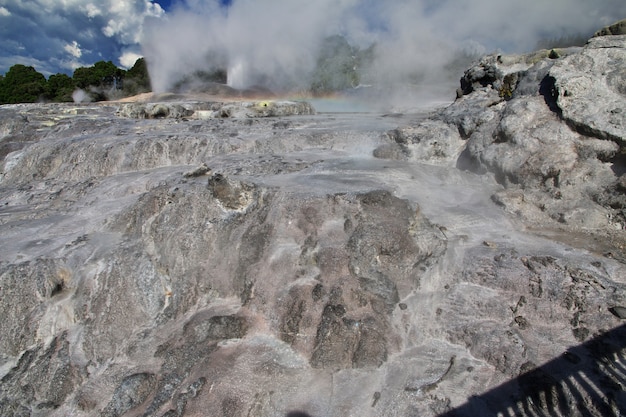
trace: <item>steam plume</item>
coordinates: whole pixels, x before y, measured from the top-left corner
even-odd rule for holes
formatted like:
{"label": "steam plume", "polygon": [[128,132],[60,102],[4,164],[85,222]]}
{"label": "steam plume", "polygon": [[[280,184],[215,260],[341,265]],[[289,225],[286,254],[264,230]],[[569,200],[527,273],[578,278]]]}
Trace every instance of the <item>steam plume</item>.
{"label": "steam plume", "polygon": [[164,18],[147,22],[141,47],[148,63],[154,92],[167,91],[183,74],[227,68],[229,84],[238,89],[260,84],[275,90],[307,89],[323,39],[336,34],[342,35],[352,45],[362,49],[376,44],[373,60],[368,68],[361,69],[367,82],[373,84],[410,82],[419,86],[456,82],[460,73],[441,71],[450,68],[461,52],[483,53],[492,51],[517,52],[532,50],[541,39],[592,33],[600,27],[626,16],[626,3],[622,0],[550,0],[529,0],[525,2],[490,0],[235,0],[229,7],[223,7],[218,0],[188,0],[186,4]]}

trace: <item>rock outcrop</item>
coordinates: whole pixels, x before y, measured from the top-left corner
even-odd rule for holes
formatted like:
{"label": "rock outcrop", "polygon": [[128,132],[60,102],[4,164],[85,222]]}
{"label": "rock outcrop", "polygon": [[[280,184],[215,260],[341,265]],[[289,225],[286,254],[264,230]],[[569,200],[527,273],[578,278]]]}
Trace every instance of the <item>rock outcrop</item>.
{"label": "rock outcrop", "polygon": [[315,114],[310,104],[288,102],[218,103],[177,98],[159,103],[60,105],[9,105],[0,107],[0,416],[229,416],[253,417],[330,416],[621,415],[625,413],[626,296],[624,136],[624,36],[596,37],[584,47],[519,56],[488,56],[466,72],[457,101],[434,114],[389,117],[373,114]]}
{"label": "rock outcrop", "polygon": [[150,119],[173,118],[207,119],[218,118],[246,118],[273,117],[295,115],[310,115],[316,112],[308,102],[300,101],[284,101],[268,100],[266,101],[242,102],[217,102],[193,101],[145,103],[125,103],[120,105],[118,112],[120,116],[132,118],[146,118]]}
{"label": "rock outcrop", "polygon": [[622,147],[626,146],[626,116],[623,109],[626,93],[626,35],[592,38],[583,50],[578,54],[558,60],[548,73],[555,81],[556,103],[564,120],[585,136],[614,141]]}
{"label": "rock outcrop", "polygon": [[605,27],[601,29],[594,34],[594,37],[602,36],[619,35],[626,35],[626,18],[615,23]]}
{"label": "rock outcrop", "polygon": [[491,172],[505,189],[493,195],[494,201],[509,211],[544,228],[553,221],[553,228],[607,233],[607,239],[614,241],[618,250],[624,246],[622,231],[626,225],[626,201],[623,194],[626,115],[623,110],[626,99],[626,35],[593,37],[584,47],[552,51],[542,51],[520,56],[488,55],[465,72],[457,100],[432,119],[390,132],[390,137],[402,147],[401,158],[441,164],[454,164],[459,168],[479,173]]}

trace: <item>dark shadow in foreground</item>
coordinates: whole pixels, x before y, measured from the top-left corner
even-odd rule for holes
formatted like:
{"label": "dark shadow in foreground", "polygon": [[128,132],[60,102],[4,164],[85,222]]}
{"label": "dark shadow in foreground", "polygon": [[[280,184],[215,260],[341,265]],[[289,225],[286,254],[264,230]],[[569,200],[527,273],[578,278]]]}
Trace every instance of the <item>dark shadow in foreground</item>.
{"label": "dark shadow in foreground", "polygon": [[311,417],[309,414],[301,411],[294,411],[287,413],[285,417]]}
{"label": "dark shadow in foreground", "polygon": [[543,417],[566,416],[598,417],[621,416],[626,415],[626,323],[585,342],[569,349],[562,355],[540,366],[536,366],[530,362],[524,365],[519,376],[481,395],[470,397],[466,403],[438,417],[491,416],[524,416]]}

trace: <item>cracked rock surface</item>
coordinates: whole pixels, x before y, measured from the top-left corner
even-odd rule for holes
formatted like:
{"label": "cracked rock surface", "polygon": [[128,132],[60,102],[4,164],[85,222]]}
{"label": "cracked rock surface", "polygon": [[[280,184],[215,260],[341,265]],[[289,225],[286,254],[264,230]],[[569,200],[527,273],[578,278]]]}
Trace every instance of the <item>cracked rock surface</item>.
{"label": "cracked rock surface", "polygon": [[[595,129],[580,129],[587,111],[565,105],[569,60],[610,53],[614,63],[624,49],[598,48],[600,40],[560,57],[487,58],[464,80],[464,95],[437,113],[387,116],[373,113],[312,114],[304,104],[256,117],[242,110],[225,117],[195,117],[181,104],[36,105],[12,105],[0,107],[0,293],[0,414],[20,416],[381,416],[495,415],[513,410],[519,415],[622,415],[626,409],[624,394],[626,279],[623,227],[623,131],[594,135],[608,124],[602,111]],[[623,94],[619,68],[604,72],[615,95]],[[205,102],[192,111],[218,111]]]}

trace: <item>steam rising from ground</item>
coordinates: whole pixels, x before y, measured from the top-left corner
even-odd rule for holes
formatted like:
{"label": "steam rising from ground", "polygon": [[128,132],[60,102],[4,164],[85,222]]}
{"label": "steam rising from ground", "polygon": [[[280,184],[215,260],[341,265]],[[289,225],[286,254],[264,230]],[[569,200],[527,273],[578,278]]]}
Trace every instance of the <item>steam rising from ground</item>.
{"label": "steam rising from ground", "polygon": [[81,89],[76,89],[72,94],[72,98],[75,104],[76,103],[90,102],[91,100],[88,94],[88,93]]}
{"label": "steam rising from ground", "polygon": [[366,68],[359,68],[361,84],[382,85],[410,83],[417,91],[431,86],[456,84],[463,66],[458,62],[463,53],[472,55],[499,50],[514,52],[533,50],[540,39],[577,35],[590,35],[600,27],[626,16],[626,3],[622,0],[563,0],[518,2],[495,0],[294,0],[234,0],[229,7],[220,6],[219,0],[187,0],[186,4],[165,17],[146,24],[142,46],[155,92],[168,91],[184,74],[227,68],[229,85],[238,89],[260,84],[275,91],[305,90],[309,87],[322,39],[340,33],[352,45],[363,49],[376,44],[373,60]]}

